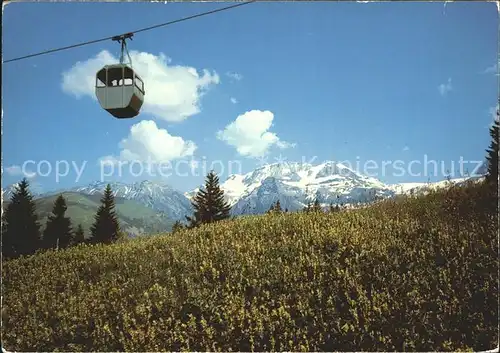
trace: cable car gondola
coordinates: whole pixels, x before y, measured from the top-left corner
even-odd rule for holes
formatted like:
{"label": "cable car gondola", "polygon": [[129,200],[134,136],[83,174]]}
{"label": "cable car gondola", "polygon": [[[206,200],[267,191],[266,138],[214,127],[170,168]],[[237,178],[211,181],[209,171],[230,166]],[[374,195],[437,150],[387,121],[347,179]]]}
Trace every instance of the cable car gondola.
{"label": "cable car gondola", "polygon": [[[129,33],[124,35],[113,37],[111,40],[121,42],[121,55],[119,64],[107,65],[97,72],[96,77],[96,95],[101,107],[107,111],[116,118],[121,119],[132,118],[138,115],[143,104],[145,93],[144,82],[136,72],[132,69],[132,61],[128,52],[125,40],[132,37],[134,33]],[[126,50],[130,65],[124,64],[124,52]]]}

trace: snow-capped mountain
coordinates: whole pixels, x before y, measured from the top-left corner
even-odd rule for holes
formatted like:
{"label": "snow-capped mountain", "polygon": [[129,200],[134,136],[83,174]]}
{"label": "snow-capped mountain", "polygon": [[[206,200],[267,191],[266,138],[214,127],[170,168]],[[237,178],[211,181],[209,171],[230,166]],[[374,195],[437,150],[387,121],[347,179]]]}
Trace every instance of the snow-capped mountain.
{"label": "snow-capped mountain", "polygon": [[[427,189],[437,188],[445,186],[448,181],[443,181],[435,183],[405,183],[388,185],[374,178],[366,177],[339,163],[327,162],[317,165],[293,162],[271,164],[260,167],[249,173],[243,175],[235,174],[228,177],[221,185],[228,202],[232,207],[232,215],[265,213],[278,199],[283,208],[292,211],[301,209],[317,198],[324,208],[331,204],[349,204],[370,202],[376,198],[385,198],[394,196],[398,194],[405,194],[423,192]],[[199,188],[185,194],[187,198],[191,198],[199,189]],[[451,179],[452,184],[462,182],[468,178]]]}
{"label": "snow-capped mountain", "polygon": [[[250,213],[256,214],[265,212],[279,199],[282,207],[291,211],[302,209],[309,202],[313,202],[316,198],[325,206],[331,203],[349,203],[372,198],[376,195],[381,196],[389,196],[395,193],[392,189],[376,179],[363,176],[341,164],[332,162],[328,162],[318,165],[314,165],[303,163],[286,162],[270,164],[260,167],[251,172],[244,175],[235,174],[230,176],[221,185],[227,200],[232,207],[232,213],[236,215]],[[189,198],[199,189],[197,189],[185,195]]]}
{"label": "snow-capped mountain", "polygon": [[407,194],[407,195],[412,193],[417,194],[424,194],[430,190],[434,190],[445,187],[450,184],[458,185],[462,184],[467,181],[472,180],[477,182],[483,180],[484,176],[475,176],[471,177],[466,177],[456,178],[448,180],[444,180],[436,182],[418,183],[407,183],[393,184],[388,186],[397,193],[395,194]]}
{"label": "snow-capped mountain", "polygon": [[[67,191],[78,192],[89,195],[102,194],[108,183],[109,183],[115,197],[121,197],[126,199],[135,201],[138,203],[158,211],[164,213],[173,220],[184,220],[185,215],[192,214],[192,207],[190,202],[182,193],[163,183],[145,181],[128,184],[120,182],[101,182],[97,181],[85,186],[81,186],[68,189],[51,191],[52,192],[42,192],[38,189],[29,188],[35,199],[52,195]],[[3,200],[9,200],[15,189],[17,184],[13,184],[2,190],[2,196]]]}
{"label": "snow-capped mountain", "polygon": [[[317,165],[294,162],[268,164],[244,175],[236,174],[230,175],[221,185],[226,199],[232,207],[232,215],[265,213],[278,199],[284,209],[292,211],[301,209],[317,198],[324,208],[331,204],[341,204],[345,205],[368,202],[378,198],[392,197],[399,194],[424,193],[429,189],[444,187],[448,182],[447,180],[434,183],[405,183],[389,185],[374,178],[364,176],[341,164],[333,162],[327,162]],[[184,194],[163,183],[146,181],[129,184],[114,181],[110,183],[115,196],[134,201],[163,213],[174,220],[184,220],[186,215],[192,215],[193,210],[190,201],[199,188]],[[85,186],[77,187],[67,190],[59,190],[43,194],[38,188],[30,188],[35,198],[47,196],[66,191],[78,192],[91,195],[103,193],[108,182],[95,182]],[[3,201],[9,199],[16,185],[12,185],[2,190]],[[455,183],[460,183],[469,178],[460,178],[449,181]]]}
{"label": "snow-capped mountain", "polygon": [[[113,182],[109,183],[113,192],[114,196],[121,197],[129,200],[133,200],[141,204],[156,210],[163,212],[173,219],[180,219],[184,220],[184,216],[192,213],[192,209],[190,201],[180,192],[174,189],[170,186],[164,183],[145,181],[129,184],[118,182]],[[95,182],[86,186],[74,188],[70,191],[74,191],[92,195],[97,193],[102,194],[108,183],[109,182]]]}
{"label": "snow-capped mountain", "polygon": [[330,204],[360,202],[372,200],[376,196],[388,197],[395,193],[388,186],[376,179],[360,175],[342,164],[333,162],[327,162],[317,165],[302,163],[285,162],[266,165],[255,170],[243,176],[231,176],[221,187],[230,195],[234,214],[266,212],[272,204],[279,199],[282,207],[292,211],[301,209],[316,199],[325,207]]}
{"label": "snow-capped mountain", "polygon": [[[6,201],[10,199],[13,193],[16,189],[19,183],[15,183],[10,185],[9,185],[5,188],[6,189],[2,188],[2,200]],[[31,195],[35,198],[41,197],[44,193],[42,189],[39,185],[35,183],[36,184],[30,184],[30,187],[29,187]]]}

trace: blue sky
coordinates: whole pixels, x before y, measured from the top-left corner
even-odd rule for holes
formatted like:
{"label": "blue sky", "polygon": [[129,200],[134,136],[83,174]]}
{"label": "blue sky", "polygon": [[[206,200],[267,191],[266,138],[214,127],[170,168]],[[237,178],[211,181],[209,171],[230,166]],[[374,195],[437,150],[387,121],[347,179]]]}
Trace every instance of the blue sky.
{"label": "blue sky", "polygon": [[[444,179],[441,169],[458,169],[458,160],[482,161],[489,143],[488,126],[492,120],[491,110],[497,104],[498,82],[495,66],[498,61],[498,13],[495,3],[405,3],[274,2],[256,3],[162,28],[136,34],[128,47],[133,53],[133,64],[145,80],[146,100],[142,114],[131,120],[117,120],[101,109],[94,97],[92,77],[100,66],[117,60],[119,49],[117,42],[108,41],[10,63],[3,64],[3,185],[15,182],[22,177],[19,167],[31,160],[26,169],[35,174],[32,182],[48,190],[84,184],[101,178],[100,160],[111,164],[103,171],[112,174],[104,180],[164,180],[182,191],[190,190],[202,182],[204,173],[213,162],[224,180],[230,172],[248,172],[264,162],[281,160],[319,163],[325,160],[347,161],[354,167],[371,160],[379,166],[368,171],[386,183],[413,182]],[[3,60],[121,33],[230,5],[225,3],[68,3],[14,3],[5,7],[3,26]],[[147,157],[177,169],[182,175],[163,169],[164,178],[157,170],[134,177],[129,169],[132,161],[144,161]],[[398,160],[412,173],[395,173],[390,164]],[[438,161],[438,175],[424,167],[425,159]],[[66,176],[56,176],[57,160],[63,175],[68,162],[70,169]],[[132,173],[140,174],[140,166],[137,162]],[[472,163],[464,166],[471,171],[477,166]],[[117,163],[123,161],[121,177]],[[197,167],[190,172],[187,162]]]}

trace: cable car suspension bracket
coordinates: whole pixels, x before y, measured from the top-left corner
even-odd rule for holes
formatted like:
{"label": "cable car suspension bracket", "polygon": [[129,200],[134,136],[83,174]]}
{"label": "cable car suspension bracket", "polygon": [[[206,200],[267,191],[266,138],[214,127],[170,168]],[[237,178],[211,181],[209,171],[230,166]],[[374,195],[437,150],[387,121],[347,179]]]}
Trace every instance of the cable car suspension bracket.
{"label": "cable car suspension bracket", "polygon": [[131,32],[132,33],[128,33],[112,37],[112,40],[115,41],[120,42],[121,44],[120,65],[124,63],[124,53],[125,51],[128,57],[130,66],[132,66],[132,60],[129,53],[126,43],[126,39],[128,39],[132,40],[133,33]]}

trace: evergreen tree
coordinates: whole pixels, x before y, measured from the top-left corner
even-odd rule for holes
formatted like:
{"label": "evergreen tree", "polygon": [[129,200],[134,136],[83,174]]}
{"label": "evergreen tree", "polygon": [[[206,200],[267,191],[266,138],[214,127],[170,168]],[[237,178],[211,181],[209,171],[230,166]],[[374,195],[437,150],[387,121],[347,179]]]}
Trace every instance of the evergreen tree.
{"label": "evergreen tree", "polygon": [[338,212],[342,209],[341,208],[338,203],[337,205],[336,203],[335,207],[332,202],[329,207],[329,212],[333,213]]}
{"label": "evergreen tree", "polygon": [[322,209],[319,201],[318,198],[316,198],[313,205],[312,210],[314,212],[318,212],[322,211]]}
{"label": "evergreen tree", "polygon": [[279,200],[277,200],[276,203],[273,203],[267,213],[278,213],[283,212],[281,205]]}
{"label": "evergreen tree", "polygon": [[74,245],[78,244],[85,243],[85,235],[84,230],[82,224],[79,224],[77,228],[74,232],[73,243]]}
{"label": "evergreen tree", "polygon": [[2,249],[3,257],[8,259],[17,257],[23,255],[29,255],[33,254],[40,248],[41,244],[40,224],[37,217],[35,203],[29,189],[29,182],[25,177],[17,186],[15,191],[12,195],[10,202],[4,213],[2,223]]}
{"label": "evergreen tree", "polygon": [[482,176],[486,176],[488,171],[488,166],[487,156],[486,155],[485,162],[484,160],[477,170],[475,176],[479,176],[478,175]]}
{"label": "evergreen tree", "polygon": [[498,175],[499,171],[498,167],[499,155],[499,130],[500,112],[497,108],[497,117],[494,123],[490,128],[490,135],[492,140],[489,147],[487,151],[488,154],[486,158],[487,160],[487,172],[485,178],[487,182],[495,186],[497,185],[498,181]]}
{"label": "evergreen tree", "polygon": [[449,170],[447,170],[446,173],[446,183],[447,185],[451,185],[451,174]]}
{"label": "evergreen tree", "polygon": [[311,212],[312,208],[312,206],[309,200],[306,206],[303,210],[303,211],[307,213],[310,212]]}
{"label": "evergreen tree", "polygon": [[175,233],[183,229],[184,227],[184,225],[178,220],[173,224],[172,229],[172,231],[170,232]]}
{"label": "evergreen tree", "polygon": [[91,243],[102,243],[109,244],[117,241],[120,237],[120,230],[118,221],[114,208],[115,210],[114,196],[111,189],[111,186],[108,184],[101,199],[101,205],[96,214],[94,224],[90,227],[91,235]]}
{"label": "evergreen tree", "polygon": [[193,217],[185,217],[189,223],[189,227],[195,227],[204,223],[210,223],[230,218],[230,212],[231,208],[228,203],[224,199],[224,194],[219,185],[219,177],[212,171],[206,176],[205,189],[200,189],[193,199],[192,204],[195,211]]}
{"label": "evergreen tree", "polygon": [[69,247],[71,245],[73,236],[72,231],[71,222],[69,217],[65,217],[65,213],[67,209],[66,201],[62,195],[59,195],[55,201],[51,215],[49,215],[43,235],[43,239],[44,247],[48,249],[51,248],[57,248],[61,249]]}

